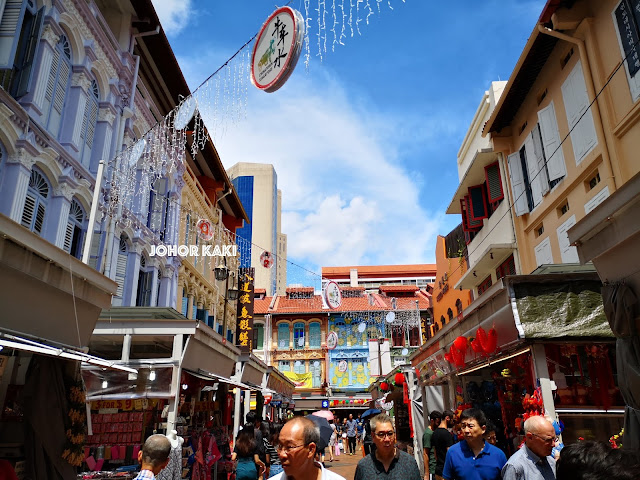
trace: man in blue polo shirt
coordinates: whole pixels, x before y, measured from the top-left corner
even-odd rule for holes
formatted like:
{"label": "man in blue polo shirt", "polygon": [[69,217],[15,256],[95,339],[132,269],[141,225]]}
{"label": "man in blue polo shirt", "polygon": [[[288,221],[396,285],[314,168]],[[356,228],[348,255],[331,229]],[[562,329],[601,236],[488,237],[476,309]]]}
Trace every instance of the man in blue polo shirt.
{"label": "man in blue polo shirt", "polygon": [[472,408],[463,411],[460,418],[462,429],[465,439],[449,448],[447,452],[442,476],[446,480],[499,480],[501,476],[501,471],[507,460],[505,454],[498,448],[485,441],[483,437],[486,429],[487,418],[481,410]]}

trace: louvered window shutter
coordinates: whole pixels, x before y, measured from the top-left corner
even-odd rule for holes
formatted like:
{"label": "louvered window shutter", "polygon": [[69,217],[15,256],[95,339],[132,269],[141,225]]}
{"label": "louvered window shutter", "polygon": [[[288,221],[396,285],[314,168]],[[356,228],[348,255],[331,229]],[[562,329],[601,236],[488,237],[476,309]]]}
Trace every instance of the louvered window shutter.
{"label": "louvered window shutter", "polygon": [[485,167],[485,176],[487,188],[487,192],[488,202],[493,203],[504,199],[504,193],[502,185],[499,164],[500,163],[496,162]]}
{"label": "louvered window shutter", "polygon": [[186,317],[188,308],[188,297],[183,297],[182,300],[182,306],[181,311],[182,315]]}
{"label": "louvered window shutter", "polygon": [[20,33],[27,4],[27,2],[22,0],[6,0],[0,23],[0,69],[13,69],[17,49],[20,37]]}
{"label": "louvered window shutter", "polygon": [[519,216],[529,212],[529,211],[525,189],[524,179],[522,171],[520,156],[519,152],[516,152],[508,156],[509,173],[513,198],[513,202],[516,215]]}
{"label": "louvered window shutter", "polygon": [[532,209],[542,201],[542,192],[539,184],[538,167],[538,163],[535,157],[533,139],[531,135],[528,135],[524,144],[525,160],[527,171],[527,177],[531,191],[532,203]]}
{"label": "louvered window shutter", "polygon": [[468,225],[470,231],[477,231],[481,228],[483,224],[482,219],[474,219],[472,215],[471,197],[468,193],[464,198],[466,213],[467,211]]}
{"label": "louvered window shutter", "polygon": [[126,242],[122,236],[120,240],[119,250],[117,258],[115,279],[118,286],[116,296],[122,299],[123,296],[125,280],[127,268],[128,254]]}
{"label": "louvered window shutter", "polygon": [[74,229],[75,225],[72,221],[68,221],[66,228],[63,247],[64,250],[69,253],[71,252],[71,248],[73,236]]}
{"label": "louvered window shutter", "polygon": [[547,161],[547,167],[549,180],[552,181],[562,178],[566,175],[566,167],[559,134],[553,102],[545,108],[539,111],[538,115],[540,130],[545,157]]}
{"label": "louvered window shutter", "polygon": [[32,13],[28,13],[30,20],[27,26],[29,30],[22,33],[25,39],[24,46],[18,54],[16,61],[16,70],[13,82],[12,94],[17,98],[21,97],[27,93],[33,70],[33,63],[42,25],[44,14],[44,7],[42,7],[34,17]]}
{"label": "louvered window shutter", "polygon": [[542,142],[539,124],[536,124],[531,134],[533,142],[533,147],[535,159],[537,166],[537,176],[535,180],[538,185],[537,187],[543,196],[550,192],[547,168],[545,164],[546,160],[544,154],[544,150],[542,146]]}

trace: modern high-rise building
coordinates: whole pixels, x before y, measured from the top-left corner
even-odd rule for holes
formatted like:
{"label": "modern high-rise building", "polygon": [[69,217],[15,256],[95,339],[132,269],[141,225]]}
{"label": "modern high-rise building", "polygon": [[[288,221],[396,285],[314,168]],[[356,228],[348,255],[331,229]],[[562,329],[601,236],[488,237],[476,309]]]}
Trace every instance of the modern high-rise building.
{"label": "modern high-rise building", "polygon": [[[268,296],[273,295],[277,290],[286,288],[286,235],[281,235],[281,201],[281,193],[277,187],[277,175],[273,165],[241,162],[232,166],[228,171],[230,177],[250,220],[243,228],[237,230],[237,240],[241,257],[241,267],[254,267],[256,272],[255,283],[255,288],[264,288]],[[275,256],[275,260],[270,268],[266,268],[261,262],[261,255],[265,252]]]}

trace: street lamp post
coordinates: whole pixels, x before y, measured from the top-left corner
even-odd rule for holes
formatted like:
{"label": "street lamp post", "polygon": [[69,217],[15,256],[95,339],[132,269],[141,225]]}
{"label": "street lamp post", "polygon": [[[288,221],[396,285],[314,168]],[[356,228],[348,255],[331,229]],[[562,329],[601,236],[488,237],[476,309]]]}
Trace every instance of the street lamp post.
{"label": "street lamp post", "polygon": [[228,325],[227,318],[227,306],[228,300],[237,300],[238,296],[238,289],[233,288],[229,289],[229,277],[235,275],[234,272],[230,272],[226,261],[226,257],[223,257],[224,263],[223,265],[218,265],[214,270],[216,280],[220,281],[225,280],[225,290],[223,314],[223,338],[227,338],[227,329]]}

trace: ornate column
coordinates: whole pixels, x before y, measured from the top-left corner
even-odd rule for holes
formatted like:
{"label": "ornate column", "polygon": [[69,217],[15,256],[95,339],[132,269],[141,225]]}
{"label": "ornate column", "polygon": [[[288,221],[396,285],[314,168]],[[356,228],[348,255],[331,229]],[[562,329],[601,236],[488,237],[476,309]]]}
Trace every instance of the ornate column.
{"label": "ornate column", "polygon": [[186,317],[189,319],[193,318],[194,298],[194,293],[195,292],[191,291],[188,294],[188,300]]}
{"label": "ornate column", "polygon": [[20,224],[32,168],[35,162],[35,157],[21,147],[16,153],[9,155],[4,166],[5,170],[3,183],[0,192],[0,212],[9,217],[16,222]]}
{"label": "ornate column", "polygon": [[111,148],[113,129],[113,125],[116,115],[116,109],[109,103],[101,103],[100,105],[96,127],[89,170],[95,175],[97,171],[99,161],[103,159],[107,161],[111,160]]}
{"label": "ornate column", "polygon": [[[170,268],[165,268],[162,272],[162,276],[160,280],[160,288],[157,303],[158,307],[167,307],[171,306],[170,298],[169,297],[171,290],[171,281],[174,271]],[[182,287],[179,287],[178,291],[181,299],[182,291]]]}

